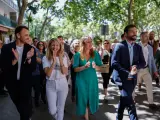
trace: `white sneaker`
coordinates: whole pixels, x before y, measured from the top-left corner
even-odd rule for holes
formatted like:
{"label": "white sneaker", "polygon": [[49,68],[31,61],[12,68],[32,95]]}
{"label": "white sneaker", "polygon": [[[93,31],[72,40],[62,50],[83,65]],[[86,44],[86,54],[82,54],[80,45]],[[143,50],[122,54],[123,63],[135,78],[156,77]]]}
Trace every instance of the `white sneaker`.
{"label": "white sneaker", "polygon": [[105,95],[104,100],[108,100],[108,96],[106,96]]}
{"label": "white sneaker", "polygon": [[106,96],[105,95],[104,100],[108,101],[109,100],[113,100],[115,98],[112,96]]}

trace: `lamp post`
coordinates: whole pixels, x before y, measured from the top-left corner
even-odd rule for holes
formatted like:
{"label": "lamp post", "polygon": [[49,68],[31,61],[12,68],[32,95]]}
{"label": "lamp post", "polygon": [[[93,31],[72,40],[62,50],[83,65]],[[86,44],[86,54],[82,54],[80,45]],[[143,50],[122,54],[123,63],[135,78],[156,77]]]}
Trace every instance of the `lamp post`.
{"label": "lamp post", "polygon": [[106,39],[106,35],[109,35],[109,26],[107,22],[105,20],[101,26],[101,35],[104,35],[104,41]]}

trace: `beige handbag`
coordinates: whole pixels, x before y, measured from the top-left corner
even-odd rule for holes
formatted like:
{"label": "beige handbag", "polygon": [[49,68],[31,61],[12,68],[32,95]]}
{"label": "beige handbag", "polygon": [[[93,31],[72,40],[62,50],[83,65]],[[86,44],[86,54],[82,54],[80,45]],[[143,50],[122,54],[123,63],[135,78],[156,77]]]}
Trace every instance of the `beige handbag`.
{"label": "beige handbag", "polygon": [[109,56],[108,58],[108,64],[104,64],[97,69],[96,67],[96,71],[98,72],[105,73],[109,73],[110,64],[109,66],[110,62],[109,64],[110,58]]}
{"label": "beige handbag", "polygon": [[97,69],[95,70],[98,72],[105,73],[109,73],[109,64],[104,64]]}

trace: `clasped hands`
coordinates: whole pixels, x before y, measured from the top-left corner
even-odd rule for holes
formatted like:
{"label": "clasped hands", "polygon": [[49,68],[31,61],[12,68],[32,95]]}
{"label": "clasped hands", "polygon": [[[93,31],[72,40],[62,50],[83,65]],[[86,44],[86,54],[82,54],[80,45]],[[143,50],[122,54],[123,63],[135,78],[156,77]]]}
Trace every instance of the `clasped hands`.
{"label": "clasped hands", "polygon": [[[85,64],[85,68],[89,68],[90,66],[90,61],[89,61]],[[92,63],[92,67],[95,68],[96,68],[96,65],[94,61]]]}

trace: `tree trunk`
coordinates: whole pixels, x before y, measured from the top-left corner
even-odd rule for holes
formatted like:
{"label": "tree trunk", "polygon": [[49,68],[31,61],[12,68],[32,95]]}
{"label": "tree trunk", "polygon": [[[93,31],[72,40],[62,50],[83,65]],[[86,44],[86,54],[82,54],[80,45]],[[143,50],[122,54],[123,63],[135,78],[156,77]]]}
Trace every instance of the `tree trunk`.
{"label": "tree trunk", "polygon": [[40,40],[42,35],[42,32],[47,22],[48,18],[48,17],[47,15],[43,23],[40,31],[38,35],[38,39]]}
{"label": "tree trunk", "polygon": [[25,11],[27,7],[28,1],[29,0],[22,0],[22,6],[20,7],[19,5],[19,12],[18,21],[18,25],[22,25]]}
{"label": "tree trunk", "polygon": [[[42,32],[44,28],[47,23],[49,18],[48,19],[48,14],[50,7],[48,7],[47,10],[45,19],[43,23],[40,31],[38,35],[38,39],[40,40],[42,35]],[[51,19],[50,18],[50,20],[51,20]],[[50,22],[50,21],[49,20],[49,22]]]}
{"label": "tree trunk", "polygon": [[128,24],[132,24],[132,8],[133,0],[131,0],[129,1],[128,14]]}
{"label": "tree trunk", "polygon": [[28,17],[28,28],[30,28],[30,24],[31,20],[30,22],[31,13],[31,11]]}

